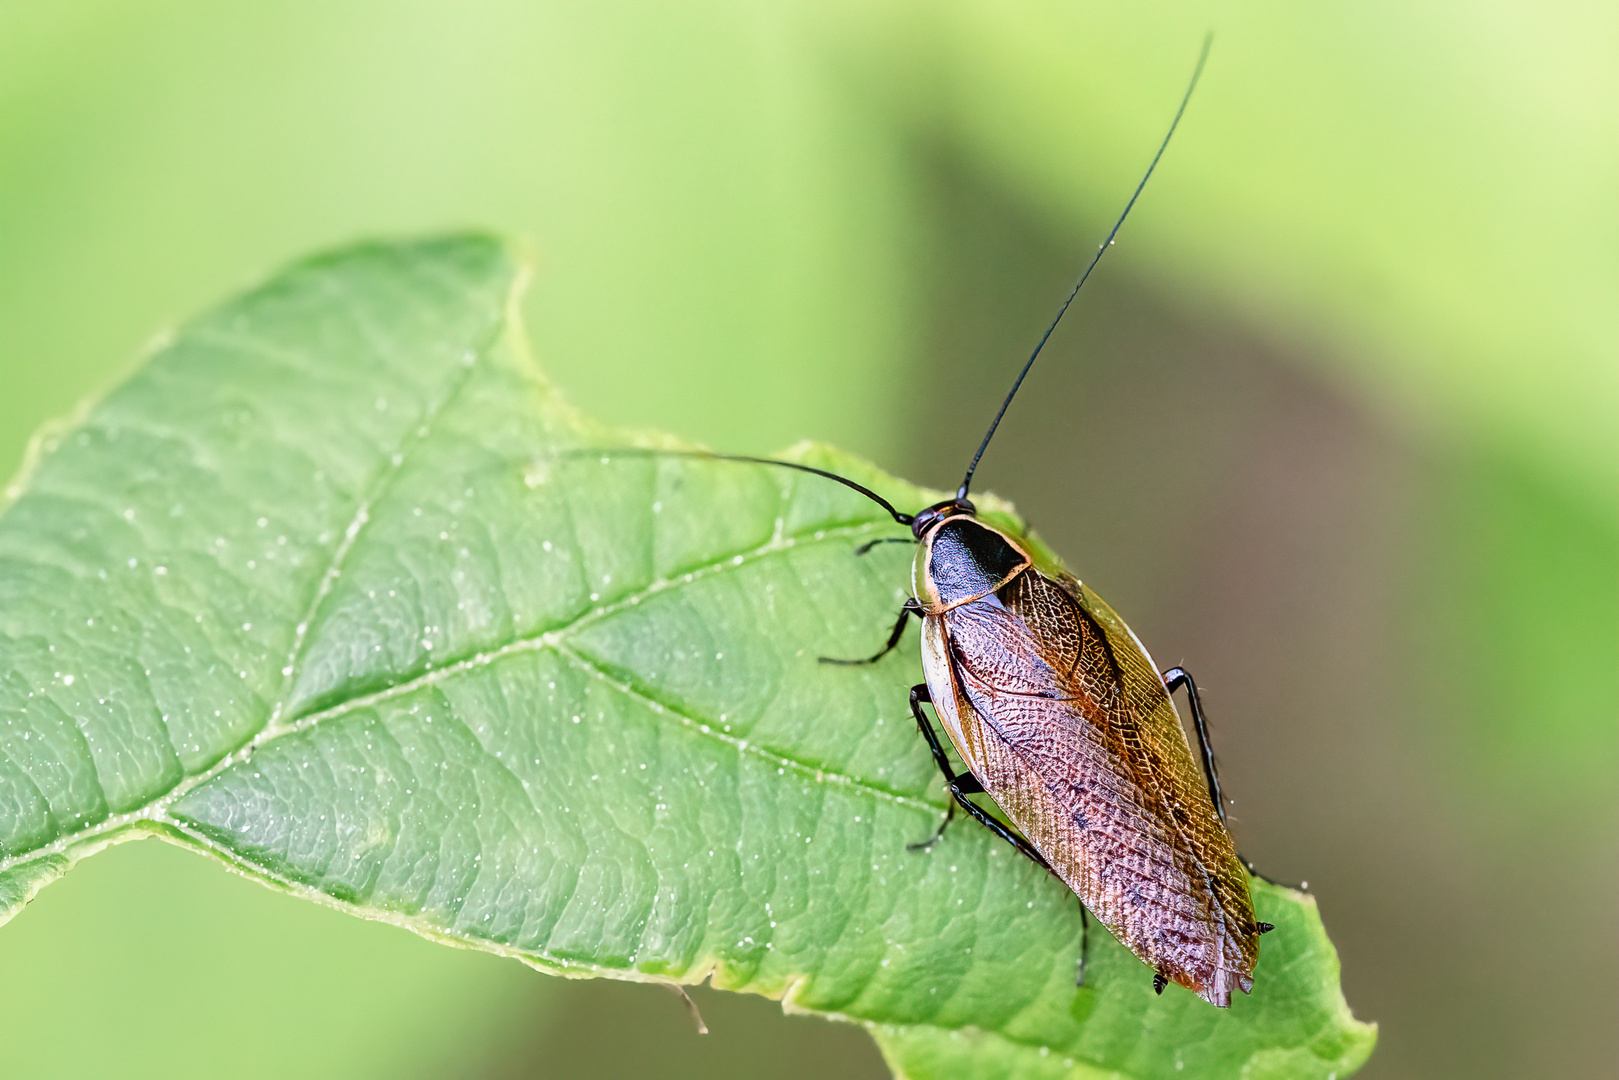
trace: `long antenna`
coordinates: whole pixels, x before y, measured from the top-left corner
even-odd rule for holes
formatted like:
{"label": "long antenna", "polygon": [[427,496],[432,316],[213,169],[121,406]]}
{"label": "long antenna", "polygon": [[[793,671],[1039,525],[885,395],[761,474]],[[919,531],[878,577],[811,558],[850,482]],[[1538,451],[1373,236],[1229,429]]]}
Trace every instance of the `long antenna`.
{"label": "long antenna", "polygon": [[966,500],[974,473],[1001,420],[1041,351],[1090,275],[1111,245],[1161,159],[1183,115],[1204,68],[1213,41],[1211,33],[1205,37],[1200,54],[1189,83],[1167,133],[1120,216],[1081,275],[1022,369],[992,422],[971,461],[956,496],[957,500]]}
{"label": "long antenna", "polygon": [[750,463],[781,467],[830,479],[859,493],[882,507],[899,524],[909,526],[915,520],[913,515],[899,511],[891,503],[868,488],[850,479],[829,471],[798,463],[751,456],[711,453],[707,451],[694,451],[638,447],[612,447],[608,448],[582,448],[565,451],[559,457],[670,457]]}

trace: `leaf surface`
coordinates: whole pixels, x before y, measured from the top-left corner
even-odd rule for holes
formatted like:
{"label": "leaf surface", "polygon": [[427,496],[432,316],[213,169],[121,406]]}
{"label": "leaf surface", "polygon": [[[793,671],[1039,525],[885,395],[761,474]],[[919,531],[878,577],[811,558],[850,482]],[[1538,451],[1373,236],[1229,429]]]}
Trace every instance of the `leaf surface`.
{"label": "leaf surface", "polygon": [[[905,850],[935,826],[944,801],[904,700],[919,665],[908,647],[869,669],[822,666],[817,657],[869,654],[905,593],[907,548],[884,544],[857,558],[859,543],[903,532],[858,495],[820,479],[741,463],[605,451],[627,441],[571,413],[537,376],[511,313],[521,274],[497,241],[459,237],[361,246],[305,262],[187,326],[75,426],[46,438],[0,520],[0,901],[8,915],[77,859],[113,841],[151,833],[212,854],[265,883],[453,943],[500,952],[557,973],[713,983],[868,1025],[897,1071],[909,1076],[1346,1076],[1370,1053],[1373,1033],[1350,1016],[1338,988],[1336,958],[1308,896],[1259,885],[1258,913],[1279,928],[1265,938],[1253,997],[1217,1011],[1176,987],[1155,998],[1149,973],[1097,926],[1091,932],[1087,986],[1073,987],[1082,922],[1064,887],[982,831],[958,825],[927,855]],[[800,452],[913,507],[928,494],[824,447]]]}

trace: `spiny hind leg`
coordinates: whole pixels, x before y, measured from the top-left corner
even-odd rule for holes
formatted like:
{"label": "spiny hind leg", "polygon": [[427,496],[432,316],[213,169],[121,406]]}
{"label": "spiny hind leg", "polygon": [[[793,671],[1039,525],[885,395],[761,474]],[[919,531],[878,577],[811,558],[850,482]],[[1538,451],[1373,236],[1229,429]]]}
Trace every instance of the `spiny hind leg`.
{"label": "spiny hind leg", "polygon": [[984,791],[979,780],[969,772],[956,774],[936,730],[922,708],[923,703],[932,703],[926,683],[912,687],[910,698],[912,712],[942,774],[953,799],[943,821],[934,834],[925,841],[907,845],[910,850],[925,850],[937,843],[950,823],[958,805],[988,829],[1012,845],[1038,865],[1049,871],[1051,867],[1032,845],[970,800],[967,796]]}
{"label": "spiny hind leg", "polygon": [[1226,812],[1217,774],[1217,768],[1205,716],[1196,684],[1190,673],[1183,668],[1174,667],[1162,672],[1162,679],[1170,695],[1181,687],[1185,686],[1198,740],[1203,770],[1214,806],[1222,824],[1226,824]]}
{"label": "spiny hind leg", "polygon": [[1081,947],[1077,965],[1075,985],[1079,987],[1085,986],[1085,978],[1088,962],[1088,952],[1090,921],[1088,912],[1082,901],[1080,905],[1081,917]]}
{"label": "spiny hind leg", "polygon": [[[1195,681],[1190,673],[1181,667],[1174,667],[1162,672],[1162,678],[1170,694],[1185,686],[1198,740],[1201,760],[1209,791],[1221,823],[1227,824],[1224,800],[1219,783],[1216,764],[1206,718]],[[1304,886],[1277,881],[1258,871],[1252,862],[1244,857],[1239,850],[1238,857],[1250,874],[1271,884],[1302,891]],[[1259,923],[1261,934],[1274,927],[1267,923]]]}
{"label": "spiny hind leg", "polygon": [[922,611],[921,605],[913,598],[907,600],[902,607],[883,648],[869,657],[853,659],[818,657],[820,663],[844,666],[866,665],[876,663],[896,648],[903,635],[910,616],[914,614],[920,615]]}

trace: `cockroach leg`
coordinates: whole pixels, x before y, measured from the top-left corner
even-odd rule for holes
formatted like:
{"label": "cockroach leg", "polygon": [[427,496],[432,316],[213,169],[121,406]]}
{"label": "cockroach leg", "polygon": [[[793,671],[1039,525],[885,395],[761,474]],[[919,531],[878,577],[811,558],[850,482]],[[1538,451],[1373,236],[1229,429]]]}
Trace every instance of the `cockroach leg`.
{"label": "cockroach leg", "polygon": [[930,850],[942,837],[945,830],[953,819],[956,807],[956,803],[952,800],[941,823],[933,834],[923,841],[908,843],[906,847],[908,851],[923,851]]}
{"label": "cockroach leg", "polygon": [[[1161,673],[1166,687],[1171,694],[1185,685],[1195,728],[1198,738],[1201,759],[1212,799],[1222,824],[1226,824],[1226,815],[1207,723],[1196,684],[1190,673],[1183,668],[1173,667]],[[1262,873],[1239,852],[1238,857],[1251,875],[1271,884],[1304,892],[1303,886],[1278,881]]]}
{"label": "cockroach leg", "polygon": [[820,663],[844,666],[866,665],[875,663],[883,658],[897,646],[903,635],[909,618],[913,614],[922,615],[921,605],[913,598],[907,600],[902,607],[884,647],[872,656],[858,659],[846,659],[826,657],[818,658]]}
{"label": "cockroach leg", "polygon": [[[925,683],[916,685],[911,688],[909,699],[911,710],[926,741],[937,765],[948,784],[954,785],[956,781],[953,767],[934,728],[921,707],[923,703],[933,704],[928,687]],[[950,819],[947,814],[946,823]]]}
{"label": "cockroach leg", "polygon": [[858,546],[855,550],[856,556],[863,556],[875,547],[886,543],[895,543],[916,544],[915,540],[910,537],[884,537],[869,541]]}
{"label": "cockroach leg", "polygon": [[1089,915],[1087,910],[1081,902],[1081,948],[1077,966],[1075,985],[1079,987],[1085,986],[1085,977],[1088,961],[1089,923]]}
{"label": "cockroach leg", "polygon": [[955,805],[959,805],[971,816],[1050,873],[1051,867],[1033,846],[967,798],[971,794],[984,791],[979,780],[969,772],[956,775],[936,731],[921,707],[924,702],[933,704],[926,683],[912,687],[910,698],[912,712],[954,799],[940,828],[928,840],[907,846],[913,850],[929,848],[940,839],[952,819]]}
{"label": "cockroach leg", "polygon": [[[1053,872],[1051,867],[1035,848],[1025,839],[1014,832],[970,800],[953,779],[949,786],[952,795],[956,802],[981,824],[1013,846],[1037,865],[1049,872]],[[974,778],[974,790],[981,790]]]}
{"label": "cockroach leg", "polygon": [[[1272,878],[1258,870],[1252,862],[1242,855],[1239,850],[1238,857],[1251,876],[1258,878],[1272,885],[1293,890],[1299,892],[1308,892],[1307,883],[1295,883],[1285,882]],[[1261,927],[1274,928],[1269,924],[1260,924]],[[1260,929],[1260,933],[1267,932],[1267,929]]]}
{"label": "cockroach leg", "polygon": [[1162,672],[1162,678],[1170,695],[1183,685],[1185,685],[1199,745],[1201,759],[1210,794],[1221,823],[1226,825],[1226,815],[1223,798],[1218,780],[1216,763],[1205,717],[1196,684],[1190,673],[1183,668],[1175,667]]}

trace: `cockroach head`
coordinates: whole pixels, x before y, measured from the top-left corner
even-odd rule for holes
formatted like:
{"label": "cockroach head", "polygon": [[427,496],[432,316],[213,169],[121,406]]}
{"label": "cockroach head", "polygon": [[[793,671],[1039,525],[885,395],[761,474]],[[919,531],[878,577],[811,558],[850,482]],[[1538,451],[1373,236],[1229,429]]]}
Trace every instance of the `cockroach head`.
{"label": "cockroach head", "polygon": [[937,503],[917,513],[911,523],[912,535],[920,541],[930,530],[947,518],[965,515],[976,516],[976,508],[969,499],[957,497]]}

